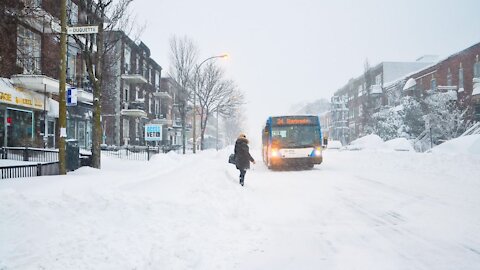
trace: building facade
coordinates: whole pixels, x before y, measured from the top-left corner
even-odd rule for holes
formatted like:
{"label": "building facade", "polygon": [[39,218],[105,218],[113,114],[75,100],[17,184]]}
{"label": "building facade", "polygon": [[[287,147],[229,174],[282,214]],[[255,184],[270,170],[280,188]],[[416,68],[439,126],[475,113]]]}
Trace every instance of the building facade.
{"label": "building facade", "polygon": [[102,106],[103,143],[107,145],[146,145],[144,130],[147,124],[156,124],[162,126],[162,140],[154,143],[158,145],[170,144],[170,140],[173,123],[171,117],[171,112],[173,104],[173,93],[171,88],[161,89],[161,66],[152,59],[150,50],[143,42],[137,43],[122,32],[110,32],[108,38],[116,40],[115,48],[110,55],[110,71],[104,80]]}
{"label": "building facade", "polygon": [[[22,0],[20,1],[3,1],[0,13],[0,28],[2,43],[0,50],[0,77],[4,78],[0,86],[0,121],[2,125],[0,129],[0,146],[23,146],[28,145],[50,147],[56,147],[58,136],[59,65],[60,47],[58,35],[60,9],[57,1],[51,0]],[[80,53],[73,40],[69,39],[68,46],[67,77],[68,87],[75,87],[79,90],[78,106],[68,108],[67,125],[67,136],[71,139],[79,139],[80,146],[87,148],[91,145],[90,135],[91,125],[91,90],[88,86],[88,79]],[[79,15],[82,11],[80,0],[70,0],[68,4],[68,25],[74,25],[83,23]]]}
{"label": "building facade", "polygon": [[374,113],[389,102],[389,94],[386,90],[386,86],[397,80],[406,74],[416,71],[431,64],[431,62],[427,62],[420,59],[415,62],[383,62],[373,67],[367,67],[362,75],[350,80],[347,84],[335,92],[331,100],[332,102],[331,116],[332,120],[332,129],[331,138],[340,141],[344,144],[364,135],[369,132],[367,124]]}

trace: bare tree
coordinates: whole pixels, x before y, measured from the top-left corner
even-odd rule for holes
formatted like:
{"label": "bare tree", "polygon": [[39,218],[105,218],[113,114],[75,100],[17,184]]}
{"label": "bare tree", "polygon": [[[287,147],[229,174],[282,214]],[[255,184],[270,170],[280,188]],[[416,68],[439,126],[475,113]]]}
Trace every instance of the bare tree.
{"label": "bare tree", "polygon": [[233,110],[231,117],[225,117],[223,122],[226,144],[229,145],[234,144],[236,140],[238,135],[244,130],[245,116],[243,113],[242,107],[241,106],[235,110]]}
{"label": "bare tree", "polygon": [[175,103],[178,108],[180,114],[182,125],[182,139],[183,155],[186,151],[186,118],[188,110],[188,102],[191,96],[192,90],[191,92],[192,81],[196,71],[195,67],[196,59],[197,61],[198,49],[192,40],[185,36],[181,38],[174,36],[170,39],[170,63],[171,65],[169,75],[175,82],[179,90],[175,98]]}
{"label": "bare tree", "polygon": [[233,81],[224,79],[224,71],[213,62],[208,64],[198,77],[197,85],[199,86],[196,92],[199,102],[198,115],[200,115],[201,141],[201,148],[204,149],[204,140],[206,127],[211,113],[216,112],[221,116],[232,116],[238,107],[243,104],[243,95],[237,88]]}
{"label": "bare tree", "polygon": [[86,68],[93,90],[93,109],[92,166],[96,168],[101,168],[101,162],[100,156],[101,154],[100,147],[102,136],[102,129],[100,120],[101,112],[102,88],[105,71],[108,66],[108,55],[114,48],[118,40],[110,38],[106,38],[107,34],[111,31],[124,29],[130,25],[130,17],[128,13],[128,8],[133,0],[87,0],[80,2],[84,11],[84,18],[81,18],[84,23],[91,25],[99,25],[99,31],[97,35],[73,36],[82,53]]}

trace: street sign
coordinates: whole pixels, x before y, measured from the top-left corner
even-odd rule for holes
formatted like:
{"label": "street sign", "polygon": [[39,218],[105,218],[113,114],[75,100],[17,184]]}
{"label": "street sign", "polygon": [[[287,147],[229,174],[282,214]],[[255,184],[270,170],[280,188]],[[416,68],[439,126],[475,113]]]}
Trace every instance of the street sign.
{"label": "street sign", "polygon": [[149,124],[145,125],[145,141],[162,141],[162,125],[154,124]]}
{"label": "street sign", "polygon": [[73,88],[68,88],[66,92],[66,105],[69,106],[76,106],[77,104],[77,96],[78,92],[76,88],[72,87]]}
{"label": "street sign", "polygon": [[90,34],[94,34],[98,33],[98,26],[79,26],[77,27],[67,27],[67,34],[70,35],[75,35]]}

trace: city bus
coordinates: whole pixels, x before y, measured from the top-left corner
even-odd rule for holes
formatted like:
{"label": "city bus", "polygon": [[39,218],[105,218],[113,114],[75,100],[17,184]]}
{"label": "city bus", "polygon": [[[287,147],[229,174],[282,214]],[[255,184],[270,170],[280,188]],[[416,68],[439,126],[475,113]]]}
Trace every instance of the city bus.
{"label": "city bus", "polygon": [[312,116],[308,115],[304,116],[298,115],[288,116],[269,117],[263,130],[262,135],[262,154],[263,160],[269,169],[290,166],[312,168],[316,164],[321,164],[323,159],[322,156],[321,136],[322,138],[320,123],[318,116]]}

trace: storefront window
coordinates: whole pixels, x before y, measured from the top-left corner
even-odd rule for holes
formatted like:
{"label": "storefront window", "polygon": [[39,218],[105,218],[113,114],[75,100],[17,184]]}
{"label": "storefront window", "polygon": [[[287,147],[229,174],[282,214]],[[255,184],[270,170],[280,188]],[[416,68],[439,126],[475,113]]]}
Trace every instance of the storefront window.
{"label": "storefront window", "polygon": [[33,141],[33,113],[30,111],[15,110],[11,109],[7,109],[7,118],[10,123],[7,127],[7,146],[30,146]]}
{"label": "storefront window", "polygon": [[3,108],[1,111],[0,109],[0,146],[6,146],[4,145],[5,123],[5,112]]}

